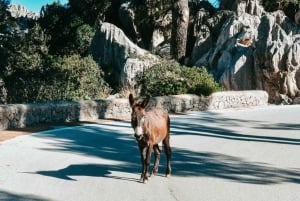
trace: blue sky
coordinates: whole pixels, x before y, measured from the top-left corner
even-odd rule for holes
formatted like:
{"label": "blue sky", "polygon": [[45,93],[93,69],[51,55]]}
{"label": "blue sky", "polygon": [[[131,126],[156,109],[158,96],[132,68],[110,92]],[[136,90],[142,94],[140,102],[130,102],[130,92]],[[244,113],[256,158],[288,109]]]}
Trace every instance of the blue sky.
{"label": "blue sky", "polygon": [[29,10],[34,12],[39,13],[42,6],[48,4],[52,3],[53,2],[58,2],[58,1],[62,4],[64,4],[68,2],[68,0],[11,0],[11,4],[19,4],[24,6]]}
{"label": "blue sky", "polygon": [[[68,2],[68,0],[11,0],[11,4],[19,4],[24,6],[31,11],[38,13],[39,13],[42,6],[47,4],[47,3],[49,4],[53,2],[58,2],[58,1],[62,4],[64,4]],[[216,0],[208,0],[213,4],[215,4]]]}

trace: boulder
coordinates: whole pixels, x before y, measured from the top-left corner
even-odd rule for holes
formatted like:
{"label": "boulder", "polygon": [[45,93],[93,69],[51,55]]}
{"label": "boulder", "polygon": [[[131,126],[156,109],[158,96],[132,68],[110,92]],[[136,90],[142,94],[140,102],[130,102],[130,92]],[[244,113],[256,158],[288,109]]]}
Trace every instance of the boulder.
{"label": "boulder", "polygon": [[153,59],[149,58],[150,59],[144,58],[128,58],[126,61],[126,62],[123,69],[123,73],[121,73],[120,81],[122,86],[127,86],[132,88],[136,88],[137,80],[140,74],[146,69],[150,67],[157,62],[157,59]]}
{"label": "boulder", "polygon": [[100,27],[96,32],[91,44],[90,49],[92,55],[94,59],[103,69],[112,78],[110,81],[113,86],[121,87],[125,85],[133,86],[135,84],[135,80],[133,78],[137,77],[136,74],[140,72],[151,64],[157,61],[159,59],[147,51],[139,47],[127,38],[123,31],[114,25],[109,23],[103,23]]}

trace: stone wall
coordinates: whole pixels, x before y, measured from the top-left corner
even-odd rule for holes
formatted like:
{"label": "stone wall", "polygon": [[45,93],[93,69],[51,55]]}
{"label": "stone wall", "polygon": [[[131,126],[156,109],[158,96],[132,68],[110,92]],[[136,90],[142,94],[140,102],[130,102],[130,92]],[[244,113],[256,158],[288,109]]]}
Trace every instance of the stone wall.
{"label": "stone wall", "polygon": [[268,96],[267,92],[258,90],[257,91],[253,90],[248,90],[250,91],[229,91],[213,93],[211,96],[211,99],[208,108],[210,110],[222,109],[233,108],[239,108],[257,106],[263,106],[268,104]]}
{"label": "stone wall", "polygon": [[[22,128],[38,124],[45,123],[73,122],[82,121],[88,121],[98,119],[129,119],[131,110],[129,104],[128,99],[108,99],[106,100],[83,101],[73,102],[57,102],[34,104],[26,104],[0,105],[0,129]],[[155,106],[167,109],[170,112],[177,113],[194,110],[210,110],[256,106],[262,106],[267,105],[268,97],[267,93],[263,91],[233,91],[229,92],[217,92],[208,97],[202,97],[190,94],[153,97],[151,99],[149,107]]]}

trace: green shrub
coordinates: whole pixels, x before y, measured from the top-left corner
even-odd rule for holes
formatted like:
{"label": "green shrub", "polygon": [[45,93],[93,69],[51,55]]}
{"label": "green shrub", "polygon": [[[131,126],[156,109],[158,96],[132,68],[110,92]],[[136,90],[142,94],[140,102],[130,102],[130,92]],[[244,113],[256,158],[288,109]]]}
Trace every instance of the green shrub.
{"label": "green shrub", "polygon": [[222,90],[218,83],[216,83],[212,75],[208,73],[206,68],[204,67],[188,67],[184,66],[183,69],[182,73],[182,77],[187,80],[188,93],[196,94],[199,95],[203,95],[207,96],[214,92]]}
{"label": "green shrub", "polygon": [[54,100],[84,100],[91,99],[104,98],[108,96],[111,90],[107,83],[103,80],[103,73],[100,69],[96,62],[90,56],[82,58],[78,55],[74,55],[65,57],[56,63],[54,63],[54,73],[52,77],[48,80],[48,85],[43,85],[41,86],[37,97],[37,101]]}
{"label": "green shrub", "polygon": [[207,71],[204,67],[199,68],[197,67],[192,67],[182,66],[175,62],[166,61],[155,65],[148,69],[144,71],[139,80],[139,84],[141,85],[141,95],[150,94],[153,96],[171,95],[187,93],[191,93],[199,95],[203,95],[207,96],[213,92],[220,90],[219,86],[214,80],[212,76]]}
{"label": "green shrub", "polygon": [[[60,57],[52,57],[43,63],[44,66],[32,69],[28,69],[28,67],[24,67],[24,69],[19,69],[6,78],[6,82],[8,89],[8,103],[14,103],[43,102],[46,101],[62,101],[83,100],[90,99],[105,98],[110,94],[111,90],[107,83],[103,80],[103,73],[95,61],[90,56],[82,58],[78,54],[62,58]],[[24,58],[23,64],[31,65],[34,63],[34,57]],[[40,62],[39,65],[43,65]]]}

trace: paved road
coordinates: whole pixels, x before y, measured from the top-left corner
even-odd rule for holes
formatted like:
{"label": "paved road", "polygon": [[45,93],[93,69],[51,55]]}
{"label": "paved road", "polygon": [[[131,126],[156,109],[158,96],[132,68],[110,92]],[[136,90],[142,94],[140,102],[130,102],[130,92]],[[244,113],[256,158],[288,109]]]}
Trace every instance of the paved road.
{"label": "paved road", "polygon": [[165,172],[165,157],[161,157],[160,174],[145,184],[139,183],[140,160],[138,150],[128,121],[111,122],[73,127],[63,127],[19,137],[0,143],[0,200],[34,200],[89,201],[142,201],[152,200],[171,201],[175,200],[180,201],[300,201],[300,106],[271,106],[266,108],[197,112],[192,112],[185,115],[172,115],[171,142],[173,149],[173,174],[171,178],[165,178],[162,173]]}

